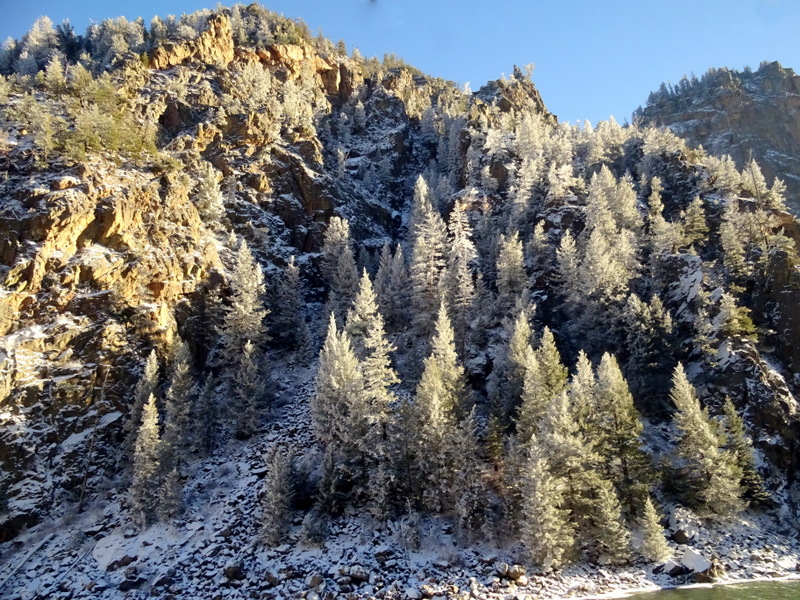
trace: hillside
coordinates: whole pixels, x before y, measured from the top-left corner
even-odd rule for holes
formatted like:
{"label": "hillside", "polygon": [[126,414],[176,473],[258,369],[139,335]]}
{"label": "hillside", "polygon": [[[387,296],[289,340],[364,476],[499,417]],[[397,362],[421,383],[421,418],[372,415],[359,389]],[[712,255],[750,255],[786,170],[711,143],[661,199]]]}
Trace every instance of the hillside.
{"label": "hillside", "polygon": [[559,123],[521,69],[472,93],[420,72],[396,57],[365,58],[253,3],[150,23],[107,20],[81,35],[43,19],[0,57],[0,421],[0,595],[11,597],[291,597],[506,597],[510,594],[580,595],[667,584],[689,574],[697,581],[792,574],[800,557],[797,464],[800,346],[799,223],[783,208],[796,198],[779,184],[767,185],[757,161],[744,168],[693,147],[667,129],[602,122],[592,130]]}
{"label": "hillside", "polygon": [[665,86],[651,95],[646,106],[634,115],[645,125],[669,127],[673,132],[693,146],[703,145],[707,152],[720,156],[729,154],[741,171],[752,160],[756,160],[767,182],[779,177],[785,184],[788,192],[788,205],[796,216],[800,210],[796,199],[800,190],[800,77],[790,68],[783,67],[777,62],[765,62],[755,71],[735,71],[724,68],[711,70],[700,78],[684,79],[675,86]]}

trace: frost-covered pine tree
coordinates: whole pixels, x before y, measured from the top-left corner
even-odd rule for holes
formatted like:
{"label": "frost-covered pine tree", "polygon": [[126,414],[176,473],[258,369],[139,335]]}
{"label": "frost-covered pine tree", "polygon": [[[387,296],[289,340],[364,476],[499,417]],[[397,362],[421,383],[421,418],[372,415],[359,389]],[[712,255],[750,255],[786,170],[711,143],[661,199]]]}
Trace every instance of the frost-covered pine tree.
{"label": "frost-covered pine tree", "polygon": [[549,328],[545,326],[539,346],[528,359],[521,397],[522,401],[517,422],[517,440],[523,447],[535,434],[539,428],[541,420],[546,411],[549,404],[565,390],[567,382],[567,371],[561,362],[560,355],[556,346],[554,338]]}
{"label": "frost-covered pine tree", "polygon": [[346,248],[350,248],[351,254],[353,249],[350,235],[349,220],[334,216],[330,221],[324,235],[321,263],[321,269],[322,277],[330,287],[333,283],[334,276],[338,268],[339,258]]}
{"label": "frost-covered pine tree", "polygon": [[134,389],[130,412],[124,425],[125,437],[123,456],[129,460],[132,458],[139,433],[144,408],[151,395],[155,394],[158,383],[158,373],[159,369],[158,358],[154,349],[148,356],[141,376]]}
{"label": "frost-covered pine tree", "polygon": [[197,399],[194,423],[195,429],[194,437],[195,445],[200,452],[201,456],[209,456],[216,447],[218,442],[219,422],[220,418],[216,395],[217,378],[213,374],[209,373],[204,381]]}
{"label": "frost-covered pine tree", "polygon": [[[157,504],[156,513],[159,521],[165,522],[178,516],[183,511],[183,484],[177,468],[174,466],[166,472],[162,474],[160,488],[157,493]],[[161,467],[164,468],[163,462]]]}
{"label": "frost-covered pine tree", "polygon": [[232,292],[232,298],[224,316],[220,342],[221,348],[220,357],[222,364],[229,366],[239,365],[247,341],[258,347],[268,341],[264,321],[269,311],[265,308],[264,301],[265,290],[264,277],[260,266],[255,260],[244,238],[240,243],[230,281]]}
{"label": "frost-covered pine tree", "polygon": [[437,208],[433,205],[425,183],[424,188],[420,189],[420,181],[424,183],[424,179],[420,177],[415,193],[412,210],[411,235],[411,259],[409,274],[413,312],[411,317],[415,333],[422,339],[428,339],[433,333],[437,310],[443,298],[443,280],[446,268],[447,233],[445,225]]}
{"label": "frost-covered pine tree", "polygon": [[162,444],[159,431],[158,412],[155,396],[151,394],[143,409],[141,424],[138,429],[133,458],[133,475],[130,488],[132,507],[136,521],[142,526],[146,526],[155,521],[158,504],[158,496],[161,485],[161,469],[160,460],[162,452]]}
{"label": "frost-covered pine tree", "polygon": [[363,418],[367,424],[363,445],[368,455],[377,461],[384,455],[384,449],[380,448],[385,434],[385,429],[389,414],[389,408],[395,397],[390,388],[400,381],[391,365],[390,355],[395,349],[387,340],[382,316],[379,312],[374,291],[368,273],[364,271],[358,293],[352,307],[347,316],[346,330],[352,342],[354,351],[360,362],[363,380],[364,404],[363,408],[366,412]]}
{"label": "frost-covered pine tree", "polygon": [[292,463],[291,454],[275,447],[266,459],[267,465],[266,477],[264,481],[261,505],[262,513],[262,538],[268,546],[275,546],[280,544],[288,533],[291,523],[291,505],[293,494]]}
{"label": "frost-covered pine tree", "polygon": [[527,290],[529,286],[528,276],[525,270],[523,249],[518,232],[514,230],[514,233],[508,236],[500,235],[498,258],[496,264],[498,296],[497,303],[497,314],[501,318],[515,306],[519,300],[527,302]]}
{"label": "frost-covered pine tree", "polygon": [[201,217],[205,223],[213,229],[218,227],[221,219],[225,216],[225,209],[222,192],[219,183],[217,171],[208,161],[202,161],[199,170],[199,174],[194,191],[194,200]]}
{"label": "frost-covered pine tree", "polygon": [[450,307],[456,345],[462,357],[466,357],[467,344],[469,337],[470,325],[474,317],[476,297],[476,291],[473,276],[474,264],[477,258],[477,252],[472,241],[472,231],[463,205],[457,204],[451,213],[448,226],[450,239],[448,268],[446,282],[447,300]]}
{"label": "frost-covered pine tree", "polygon": [[192,369],[192,358],[187,344],[179,338],[173,349],[173,360],[170,384],[165,397],[165,410],[163,442],[167,456],[163,460],[180,474],[182,466],[186,463],[192,443],[192,426],[191,421],[194,398],[196,394],[196,381]]}
{"label": "frost-covered pine tree", "polygon": [[723,444],[717,428],[710,420],[707,409],[701,407],[694,388],[688,380],[683,366],[679,363],[674,370],[671,398],[677,409],[673,417],[673,423],[677,433],[677,459],[675,477],[687,501],[722,518],[738,512],[742,509],[741,471],[730,452],[719,448]]}
{"label": "frost-covered pine tree", "polygon": [[594,538],[598,552],[605,557],[608,562],[618,564],[625,563],[630,557],[630,535],[624,524],[622,516],[622,510],[619,499],[612,483],[607,480],[599,478],[595,487],[595,500],[593,504],[593,528]]}
{"label": "frost-covered pine tree", "polygon": [[597,382],[592,365],[585,352],[581,350],[578,355],[575,372],[570,381],[569,392],[572,404],[574,417],[582,436],[586,442],[594,446],[597,439],[596,419],[597,415],[595,394]]}
{"label": "frost-covered pine tree", "polygon": [[336,271],[334,273],[330,288],[328,300],[328,312],[334,315],[338,323],[344,324],[347,312],[354,300],[358,290],[359,281],[356,262],[351,249],[349,245],[344,247],[338,258]]}
{"label": "frost-covered pine tree", "polygon": [[682,214],[683,226],[683,243],[688,246],[693,245],[702,245],[706,239],[708,232],[708,228],[705,209],[702,200],[697,195]]}
{"label": "frost-covered pine tree", "polygon": [[300,271],[292,254],[289,260],[281,278],[275,287],[274,303],[271,311],[272,329],[275,336],[280,338],[295,350],[303,348],[308,341],[309,333],[303,313],[303,292]]}
{"label": "frost-covered pine tree", "polygon": [[393,332],[403,328],[407,325],[409,310],[409,285],[408,272],[403,254],[402,247],[398,244],[393,255],[388,250],[388,246],[384,247],[386,252],[382,252],[375,285],[379,308],[385,319],[388,330]]}
{"label": "frost-covered pine tree", "polygon": [[757,506],[769,502],[770,496],[765,487],[763,479],[756,467],[751,439],[747,434],[744,420],[739,414],[730,398],[726,397],[724,408],[727,442],[725,446],[728,452],[732,453],[735,461],[742,473],[741,482],[741,487],[743,491],[743,499],[751,505]]}
{"label": "frost-covered pine tree", "polygon": [[641,520],[642,538],[642,542],[641,553],[644,558],[651,561],[659,561],[664,559],[671,555],[672,551],[665,537],[663,528],[661,525],[661,519],[649,495],[645,499]]}
{"label": "frost-covered pine tree", "polygon": [[644,484],[648,481],[650,469],[648,457],[641,448],[641,436],[643,428],[629,388],[616,360],[610,353],[604,353],[597,371],[597,383],[595,390],[596,423],[598,430],[598,451],[603,458],[606,478],[615,482],[629,510],[637,512],[641,506]]}
{"label": "frost-covered pine tree", "polygon": [[231,408],[234,426],[234,435],[240,439],[247,439],[257,432],[263,403],[266,399],[268,390],[267,375],[265,371],[263,354],[252,342],[247,341],[242,351],[234,381],[235,385]]}
{"label": "frost-covered pine tree", "polygon": [[415,403],[417,437],[416,462],[425,505],[434,510],[441,510],[443,501],[452,496],[452,479],[458,458],[455,454],[452,431],[458,421],[457,415],[459,411],[464,411],[467,398],[466,379],[464,369],[459,363],[453,340],[453,333],[445,305],[441,304],[436,324],[436,332],[432,341],[430,355],[425,359],[423,372],[416,390]]}
{"label": "frost-covered pine tree", "polygon": [[540,566],[543,571],[557,570],[572,559],[575,553],[575,529],[569,518],[569,511],[562,507],[564,495],[564,482],[551,472],[546,450],[539,445],[534,438],[528,451],[521,477],[522,499],[522,521],[520,529],[520,540],[528,551],[533,561]]}
{"label": "frost-covered pine tree", "polygon": [[366,411],[363,376],[360,364],[352,348],[350,337],[344,329],[340,331],[337,327],[335,319],[331,316],[324,344],[320,352],[315,394],[312,398],[311,407],[312,426],[315,436],[319,442],[339,454],[351,457],[361,455],[361,447],[366,431],[365,415]]}

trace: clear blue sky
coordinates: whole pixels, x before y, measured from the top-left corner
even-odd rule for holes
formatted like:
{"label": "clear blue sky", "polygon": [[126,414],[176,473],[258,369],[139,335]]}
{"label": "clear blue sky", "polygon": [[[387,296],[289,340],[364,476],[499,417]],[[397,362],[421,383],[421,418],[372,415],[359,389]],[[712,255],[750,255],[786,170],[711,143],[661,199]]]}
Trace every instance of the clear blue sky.
{"label": "clear blue sky", "polygon": [[[499,0],[489,1],[448,0],[264,0],[264,7],[289,17],[301,17],[315,34],[320,28],[333,41],[341,39],[367,56],[393,52],[426,73],[470,85],[474,91],[487,81],[511,72],[514,65],[535,64],[533,79],[549,109],[567,122],[588,119],[594,123],[613,115],[621,122],[629,119],[633,110],[663,81],[677,82],[684,74],[702,75],[709,67],[756,68],[762,60],[774,60],[800,71],[800,0]],[[0,0],[0,38],[21,37],[39,15],[46,14],[57,24],[67,17],[81,34],[90,21],[122,15],[132,19],[142,15],[147,22],[155,15],[179,14],[213,6],[213,0],[122,0],[114,2],[91,0]]]}

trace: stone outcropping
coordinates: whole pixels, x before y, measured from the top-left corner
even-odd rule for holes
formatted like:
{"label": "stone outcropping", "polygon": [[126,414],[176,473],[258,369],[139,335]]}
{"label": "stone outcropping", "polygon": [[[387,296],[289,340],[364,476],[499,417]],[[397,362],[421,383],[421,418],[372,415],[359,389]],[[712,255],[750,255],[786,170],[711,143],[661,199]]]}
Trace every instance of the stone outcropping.
{"label": "stone outcropping", "polygon": [[787,186],[787,202],[795,214],[800,213],[800,77],[792,69],[783,67],[777,62],[765,63],[755,72],[748,71],[740,72],[723,69],[711,71],[701,79],[680,84],[671,92],[664,90],[652,94],[649,103],[635,115],[646,125],[667,126],[675,133],[695,145],[701,144],[707,151],[720,155],[729,154],[740,169],[752,158],[758,162],[768,183],[775,177],[781,178]]}
{"label": "stone outcropping", "polygon": [[194,39],[186,42],[178,43],[168,42],[154,49],[151,53],[149,59],[150,66],[155,69],[164,69],[181,64],[189,60],[224,67],[228,66],[234,58],[234,45],[230,20],[226,15],[213,15],[208,20],[206,29]]}

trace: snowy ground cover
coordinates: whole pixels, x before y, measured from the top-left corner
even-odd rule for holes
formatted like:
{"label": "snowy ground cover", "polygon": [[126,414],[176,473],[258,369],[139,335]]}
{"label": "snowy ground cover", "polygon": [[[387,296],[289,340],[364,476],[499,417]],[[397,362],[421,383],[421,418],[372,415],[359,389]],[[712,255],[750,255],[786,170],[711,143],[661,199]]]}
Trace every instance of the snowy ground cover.
{"label": "snowy ground cover", "polygon": [[331,523],[325,541],[314,544],[305,541],[302,535],[303,513],[297,512],[291,533],[283,545],[268,549],[260,540],[260,491],[267,472],[263,459],[276,444],[292,447],[298,453],[310,452],[313,445],[307,406],[313,390],[313,369],[301,369],[276,382],[283,404],[256,437],[247,442],[234,442],[211,458],[195,463],[185,488],[186,509],[181,519],[142,530],[136,529],[123,496],[111,491],[88,509],[36,527],[1,547],[0,598],[61,598],[307,598],[470,598],[489,599],[590,597],[685,584],[698,580],[690,569],[706,569],[711,562],[721,568],[717,580],[726,582],[746,579],[786,577],[795,574],[800,556],[797,533],[774,515],[746,514],[721,526],[709,527],[682,509],[672,510],[669,530],[682,545],[673,540],[674,559],[658,565],[641,562],[622,568],[581,563],[567,567],[557,574],[543,575],[527,564],[521,547],[493,540],[460,541],[447,521],[431,517],[413,523],[406,519],[383,523],[351,509]]}

